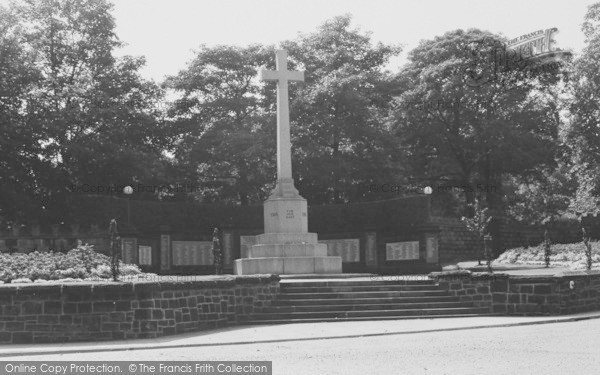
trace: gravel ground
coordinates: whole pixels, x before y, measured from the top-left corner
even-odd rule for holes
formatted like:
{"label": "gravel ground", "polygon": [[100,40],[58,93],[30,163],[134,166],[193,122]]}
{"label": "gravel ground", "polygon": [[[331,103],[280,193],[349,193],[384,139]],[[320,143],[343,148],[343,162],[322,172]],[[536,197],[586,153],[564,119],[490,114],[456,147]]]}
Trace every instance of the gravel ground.
{"label": "gravel ground", "polygon": [[233,345],[209,347],[162,349],[35,356],[28,357],[2,358],[3,361],[13,360],[156,360],[160,361],[187,360],[193,361],[220,360],[264,360],[273,361],[273,374],[317,375],[336,374],[499,374],[600,374],[600,319],[575,322],[503,328],[474,329],[455,331],[358,338],[319,340],[265,344]]}

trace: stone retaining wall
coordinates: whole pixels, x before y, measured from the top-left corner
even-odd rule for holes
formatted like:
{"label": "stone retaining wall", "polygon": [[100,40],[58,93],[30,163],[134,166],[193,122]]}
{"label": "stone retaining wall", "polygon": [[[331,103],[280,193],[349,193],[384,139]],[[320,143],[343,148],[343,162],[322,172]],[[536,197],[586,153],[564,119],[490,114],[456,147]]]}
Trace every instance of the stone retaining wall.
{"label": "stone retaining wall", "polygon": [[452,295],[459,296],[461,301],[472,302],[478,307],[490,307],[490,312],[509,315],[557,315],[591,311],[600,311],[600,272],[576,272],[555,276],[510,276],[503,274],[436,273],[429,275],[448,289]]}
{"label": "stone retaining wall", "polygon": [[112,340],[120,339],[151,338],[212,328],[236,322],[239,318],[269,305],[279,293],[279,276],[272,275],[238,276],[205,277],[201,280],[176,282],[94,283],[0,285],[0,344],[8,344]]}

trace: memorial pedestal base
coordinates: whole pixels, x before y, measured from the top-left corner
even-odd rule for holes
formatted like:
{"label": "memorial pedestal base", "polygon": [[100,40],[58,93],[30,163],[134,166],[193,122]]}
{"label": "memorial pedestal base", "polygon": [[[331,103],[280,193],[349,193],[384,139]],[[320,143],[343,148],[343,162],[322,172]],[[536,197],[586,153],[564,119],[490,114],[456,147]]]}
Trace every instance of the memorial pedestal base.
{"label": "memorial pedestal base", "polygon": [[327,256],[327,245],[318,243],[316,233],[308,233],[307,208],[307,201],[300,196],[294,186],[292,179],[280,179],[271,195],[264,203],[264,222],[265,234],[256,236],[256,243],[247,250],[246,258],[234,260],[234,274],[238,275],[261,274],[269,273],[276,274],[333,274],[342,272],[342,260],[340,256]]}
{"label": "memorial pedestal base", "polygon": [[234,274],[239,275],[262,274],[333,274],[342,272],[342,258],[338,256],[327,256],[327,245],[317,243],[317,233],[265,233],[257,236],[257,244],[248,249],[247,258],[238,259],[234,261]]}

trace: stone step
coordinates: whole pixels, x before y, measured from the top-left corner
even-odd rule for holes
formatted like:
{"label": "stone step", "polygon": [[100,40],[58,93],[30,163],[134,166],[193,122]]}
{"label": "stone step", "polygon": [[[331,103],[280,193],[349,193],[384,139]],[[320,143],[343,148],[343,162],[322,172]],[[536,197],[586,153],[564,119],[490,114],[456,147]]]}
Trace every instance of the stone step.
{"label": "stone step", "polygon": [[382,285],[386,286],[388,285],[392,286],[399,285],[437,285],[433,280],[427,279],[423,279],[413,280],[409,279],[405,280],[394,280],[380,279],[360,281],[347,281],[343,279],[327,281],[288,281],[283,278],[280,283],[281,289],[297,287],[318,287],[341,286],[359,286]]}
{"label": "stone step", "polygon": [[327,245],[318,243],[306,244],[292,244],[259,244],[251,246],[247,251],[247,258],[279,257],[327,257]]}
{"label": "stone step", "polygon": [[277,244],[300,243],[305,243],[312,244],[317,243],[318,239],[317,233],[264,233],[256,236],[257,242],[259,244]]}
{"label": "stone step", "polygon": [[446,296],[432,296],[410,297],[378,298],[337,298],[315,299],[288,299],[280,298],[274,301],[274,306],[311,306],[334,305],[366,305],[412,303],[422,302],[424,303],[447,302],[454,302],[458,301],[458,297],[448,295]]}
{"label": "stone step", "polygon": [[449,292],[445,290],[427,290],[425,291],[371,291],[349,292],[312,293],[286,293],[280,295],[279,299],[325,299],[329,298],[333,299],[338,298],[381,298],[404,297],[440,296],[448,296]]}
{"label": "stone step", "polygon": [[291,319],[270,319],[254,320],[251,318],[245,318],[243,316],[237,324],[243,325],[266,324],[286,324],[305,323],[328,322],[357,321],[389,320],[423,319],[457,318],[487,316],[493,316],[496,314],[486,313],[478,313],[476,314],[448,314],[430,315],[408,316],[385,316],[363,317],[330,318],[309,318],[297,319],[299,318]]}
{"label": "stone step", "polygon": [[286,294],[305,293],[320,293],[343,292],[384,291],[436,291],[443,290],[434,285],[366,285],[364,286],[333,286],[299,287],[281,286],[281,291]]}
{"label": "stone step", "polygon": [[281,283],[287,283],[296,282],[300,280],[312,282],[335,281],[342,281],[339,279],[352,279],[361,278],[365,280],[369,280],[371,278],[375,278],[380,277],[376,274],[364,273],[343,273],[341,274],[304,274],[284,275],[280,275]]}
{"label": "stone step", "polygon": [[429,316],[444,315],[469,314],[485,314],[490,312],[489,308],[467,307],[452,307],[448,308],[436,308],[414,309],[395,309],[391,310],[387,309],[373,310],[356,310],[346,311],[342,310],[334,311],[291,312],[284,313],[272,312],[266,312],[256,313],[251,316],[252,321],[271,320],[280,320],[307,319],[334,319],[360,317],[386,317],[391,316],[395,317],[402,316],[418,316],[425,315]]}
{"label": "stone step", "polygon": [[341,257],[314,256],[316,257],[269,257],[236,259],[234,262],[234,273],[237,275],[260,274],[304,274],[308,273],[315,274],[321,273],[325,274],[332,273],[342,273],[342,262]]}
{"label": "stone step", "polygon": [[363,304],[341,304],[319,305],[297,306],[298,305],[282,306],[275,305],[264,309],[261,313],[281,313],[304,312],[348,311],[369,310],[398,310],[421,309],[459,308],[461,307],[466,308],[473,307],[471,303],[454,301],[452,302],[429,302],[403,303]]}

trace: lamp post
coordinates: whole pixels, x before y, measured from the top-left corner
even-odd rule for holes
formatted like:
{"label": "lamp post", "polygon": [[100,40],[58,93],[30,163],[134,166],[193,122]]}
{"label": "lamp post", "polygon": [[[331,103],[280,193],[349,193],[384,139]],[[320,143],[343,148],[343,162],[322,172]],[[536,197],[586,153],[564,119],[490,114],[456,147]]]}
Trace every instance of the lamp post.
{"label": "lamp post", "polygon": [[133,192],[133,188],[130,186],[126,186],[123,188],[123,192],[127,197],[127,227],[129,230],[130,226],[130,196],[131,196]]}

